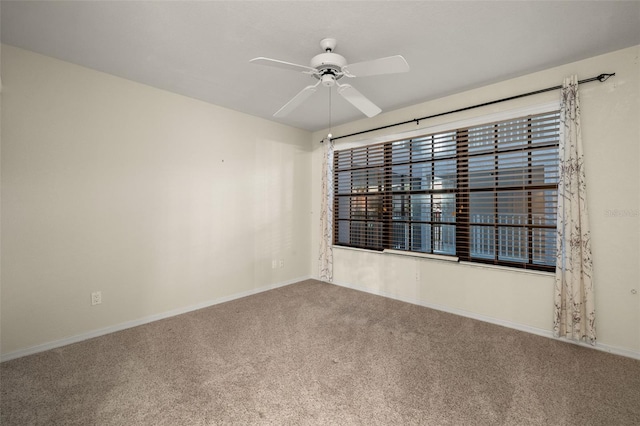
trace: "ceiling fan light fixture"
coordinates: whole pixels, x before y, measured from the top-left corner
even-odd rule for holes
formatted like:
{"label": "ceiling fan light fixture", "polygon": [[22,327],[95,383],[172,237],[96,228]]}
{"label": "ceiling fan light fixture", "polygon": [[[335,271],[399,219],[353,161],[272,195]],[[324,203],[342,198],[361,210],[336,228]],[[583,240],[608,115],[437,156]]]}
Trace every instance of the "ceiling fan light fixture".
{"label": "ceiling fan light fixture", "polygon": [[326,74],[321,77],[321,82],[323,86],[328,87],[332,87],[336,84],[336,80],[334,75],[330,74]]}

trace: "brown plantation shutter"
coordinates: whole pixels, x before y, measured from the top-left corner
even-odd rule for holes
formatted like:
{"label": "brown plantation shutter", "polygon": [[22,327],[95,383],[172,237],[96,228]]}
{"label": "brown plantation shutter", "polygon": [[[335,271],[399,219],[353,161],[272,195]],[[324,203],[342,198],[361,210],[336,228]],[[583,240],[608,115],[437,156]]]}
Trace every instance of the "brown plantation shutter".
{"label": "brown plantation shutter", "polygon": [[414,252],[456,256],[461,260],[546,270],[555,269],[555,240],[558,168],[559,112],[552,112],[426,135],[416,138],[335,151],[334,244],[375,250],[392,249]]}
{"label": "brown plantation shutter", "polygon": [[385,169],[385,145],[379,144],[366,147],[361,147],[343,151],[337,151],[334,155],[334,200],[335,204],[334,209],[335,218],[334,223],[334,244],[379,250],[386,248],[385,231],[385,223],[388,219],[385,215],[385,177],[387,173]]}

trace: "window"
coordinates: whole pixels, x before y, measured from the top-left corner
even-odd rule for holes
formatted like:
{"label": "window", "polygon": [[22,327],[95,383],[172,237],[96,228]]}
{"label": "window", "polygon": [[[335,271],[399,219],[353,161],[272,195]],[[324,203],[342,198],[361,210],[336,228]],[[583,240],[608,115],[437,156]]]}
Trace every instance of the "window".
{"label": "window", "polygon": [[392,249],[405,251],[455,256],[462,260],[544,270],[555,270],[555,242],[558,171],[559,112],[551,112],[432,134],[409,139],[337,151],[334,155],[334,244],[376,250]]}

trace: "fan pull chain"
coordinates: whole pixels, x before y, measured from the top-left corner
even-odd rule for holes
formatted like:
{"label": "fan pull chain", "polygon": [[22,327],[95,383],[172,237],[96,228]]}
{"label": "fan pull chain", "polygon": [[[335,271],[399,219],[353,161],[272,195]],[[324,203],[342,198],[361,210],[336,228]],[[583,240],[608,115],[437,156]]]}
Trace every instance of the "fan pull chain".
{"label": "fan pull chain", "polygon": [[332,87],[329,87],[329,132],[327,138],[328,136],[329,141],[331,140],[332,136],[332,109],[331,111],[332,103]]}

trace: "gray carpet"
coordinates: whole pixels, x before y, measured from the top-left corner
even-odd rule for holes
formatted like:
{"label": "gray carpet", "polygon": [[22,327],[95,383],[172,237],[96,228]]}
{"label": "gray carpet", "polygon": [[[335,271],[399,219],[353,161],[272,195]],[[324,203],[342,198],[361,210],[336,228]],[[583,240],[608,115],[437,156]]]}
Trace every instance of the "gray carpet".
{"label": "gray carpet", "polygon": [[0,418],[3,425],[165,425],[259,424],[288,425],[412,424],[441,425],[640,425],[640,361],[634,360],[311,280],[1,364],[1,386]]}

